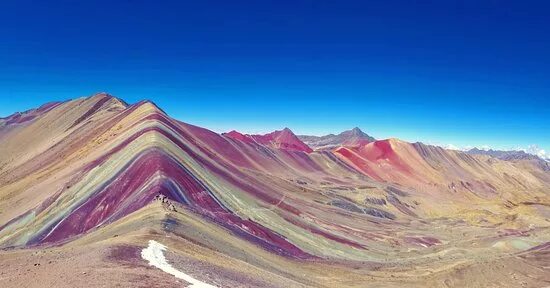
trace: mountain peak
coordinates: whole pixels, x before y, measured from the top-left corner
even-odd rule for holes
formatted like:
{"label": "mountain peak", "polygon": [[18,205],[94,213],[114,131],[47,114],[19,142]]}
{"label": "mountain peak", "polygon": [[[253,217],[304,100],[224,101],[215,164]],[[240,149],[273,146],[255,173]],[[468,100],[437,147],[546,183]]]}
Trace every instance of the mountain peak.
{"label": "mountain peak", "polygon": [[120,106],[127,107],[129,106],[128,103],[121,99],[107,92],[97,92],[99,93],[91,94],[93,95],[87,97],[86,99],[92,100],[97,99],[97,101],[102,101],[107,102],[105,101],[111,100],[115,103],[119,104]]}
{"label": "mountain peak", "polygon": [[91,97],[109,97],[114,98],[116,97],[107,92],[96,92],[98,93],[94,93]]}
{"label": "mountain peak", "polygon": [[367,134],[363,132],[360,128],[356,127],[352,128],[354,129],[344,131],[339,134],[340,135],[351,135],[355,136],[368,137],[372,138]]}
{"label": "mountain peak", "polygon": [[235,130],[231,130],[231,131],[226,133],[222,133],[222,135],[240,141],[250,143],[248,142],[253,142],[253,139],[248,135],[243,134]]}
{"label": "mountain peak", "polygon": [[143,109],[149,113],[156,114],[162,114],[167,115],[167,113],[157,105],[157,104],[150,100],[143,100],[131,106],[135,106],[137,108]]}
{"label": "mountain peak", "polygon": [[376,139],[365,133],[358,127],[355,127],[350,130],[344,131],[337,135],[331,134],[323,136],[300,136],[301,140],[308,145],[317,149],[331,149],[339,146],[343,146],[354,147],[361,146],[367,143],[375,141]]}
{"label": "mountain peak", "polygon": [[286,127],[282,129],[281,132],[291,133],[294,134],[292,130],[290,128]]}
{"label": "mountain peak", "polygon": [[275,131],[268,134],[262,135],[252,135],[252,137],[263,144],[269,144],[274,147],[286,150],[302,151],[303,152],[309,153],[313,151],[310,147],[299,139],[289,128],[285,127],[285,128],[279,131]]}
{"label": "mountain peak", "polygon": [[270,134],[274,135],[276,137],[290,137],[297,138],[297,137],[292,130],[286,127],[285,128],[279,131],[275,131],[268,134]]}
{"label": "mountain peak", "polygon": [[235,130],[221,134],[233,139],[248,143],[253,142],[274,148],[293,151],[300,151],[304,152],[309,153],[313,151],[310,147],[301,141],[289,128],[285,127],[284,129],[261,135],[256,134],[256,135],[243,134]]}
{"label": "mountain peak", "polygon": [[231,130],[231,131],[224,133],[221,134],[236,135],[243,135],[243,134],[235,130]]}

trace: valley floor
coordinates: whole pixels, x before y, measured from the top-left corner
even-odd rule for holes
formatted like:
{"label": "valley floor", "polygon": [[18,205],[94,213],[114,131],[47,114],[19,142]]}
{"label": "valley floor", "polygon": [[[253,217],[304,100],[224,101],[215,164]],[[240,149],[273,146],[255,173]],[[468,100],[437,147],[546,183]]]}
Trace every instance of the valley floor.
{"label": "valley floor", "polygon": [[[96,230],[79,239],[58,247],[40,247],[28,249],[5,250],[0,252],[0,287],[206,287],[187,282],[150,265],[142,256],[142,251],[147,248],[151,239],[167,247],[164,253],[166,260],[174,269],[186,274],[200,282],[217,287],[481,287],[545,287],[550,285],[550,242],[526,248],[548,238],[549,228],[533,230],[529,233],[503,235],[499,238],[484,239],[476,237],[445,244],[436,248],[427,248],[412,258],[408,252],[401,259],[398,252],[384,261],[367,261],[355,262],[321,259],[297,260],[275,255],[235,236],[229,234],[221,228],[198,217],[192,212],[180,207],[177,212],[167,210],[160,205],[154,203],[114,223]],[[488,247],[488,242],[497,243]]]}

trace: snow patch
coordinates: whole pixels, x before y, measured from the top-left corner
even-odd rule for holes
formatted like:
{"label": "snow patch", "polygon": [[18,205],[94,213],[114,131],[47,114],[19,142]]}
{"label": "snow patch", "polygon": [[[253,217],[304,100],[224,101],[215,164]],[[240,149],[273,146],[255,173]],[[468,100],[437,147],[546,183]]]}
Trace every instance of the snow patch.
{"label": "snow patch", "polygon": [[176,269],[170,264],[167,261],[164,255],[164,251],[168,248],[155,240],[149,240],[148,247],[143,249],[141,253],[142,258],[148,261],[150,265],[158,268],[163,271],[187,282],[190,283],[189,288],[217,288],[217,287],[203,282],[196,279],[191,276],[180,271]]}

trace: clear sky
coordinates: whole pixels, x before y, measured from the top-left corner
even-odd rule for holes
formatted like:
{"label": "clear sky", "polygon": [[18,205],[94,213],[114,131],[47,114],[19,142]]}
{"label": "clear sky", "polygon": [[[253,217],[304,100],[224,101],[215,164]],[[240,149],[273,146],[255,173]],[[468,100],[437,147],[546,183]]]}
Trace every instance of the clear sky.
{"label": "clear sky", "polygon": [[149,98],[177,119],[219,131],[235,129],[247,132],[264,132],[288,126],[298,134],[317,134],[334,133],[357,126],[377,138],[395,137],[407,140],[459,146],[490,146],[496,148],[526,147],[535,144],[550,151],[550,4],[546,1],[281,1],[48,1],[0,0],[0,117],[54,100],[63,100],[105,91],[131,102]]}

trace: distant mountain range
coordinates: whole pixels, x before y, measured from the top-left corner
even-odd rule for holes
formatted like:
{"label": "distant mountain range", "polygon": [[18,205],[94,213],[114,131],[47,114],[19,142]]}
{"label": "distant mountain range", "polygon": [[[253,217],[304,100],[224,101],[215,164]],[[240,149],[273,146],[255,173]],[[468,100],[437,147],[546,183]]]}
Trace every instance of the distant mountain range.
{"label": "distant mountain range", "polygon": [[222,135],[238,140],[249,143],[254,142],[259,144],[266,145],[273,148],[278,148],[286,150],[299,151],[310,153],[314,150],[304,143],[288,128],[284,128],[283,130],[278,130],[267,134],[261,135],[255,135],[243,134],[234,130],[227,133],[222,133]]}
{"label": "distant mountain range", "polygon": [[329,149],[335,148],[341,146],[356,147],[376,140],[375,138],[365,133],[359,128],[355,126],[355,128],[343,132],[337,135],[331,134],[323,136],[317,136],[299,135],[298,138],[306,144],[314,149],[318,150]]}
{"label": "distant mountain range", "polygon": [[507,151],[503,150],[494,150],[490,149],[488,150],[484,150],[476,148],[473,148],[465,152],[469,153],[467,154],[487,155],[503,160],[516,160],[523,159],[521,160],[541,159],[540,157],[518,150],[511,150]]}
{"label": "distant mountain range", "polygon": [[485,150],[474,148],[465,152],[473,155],[486,155],[502,160],[509,161],[513,161],[524,160],[533,162],[545,171],[550,171],[550,163],[548,159],[544,159],[536,155],[531,154],[524,151],[518,150],[502,151],[504,150],[496,150],[488,149],[490,150]]}

